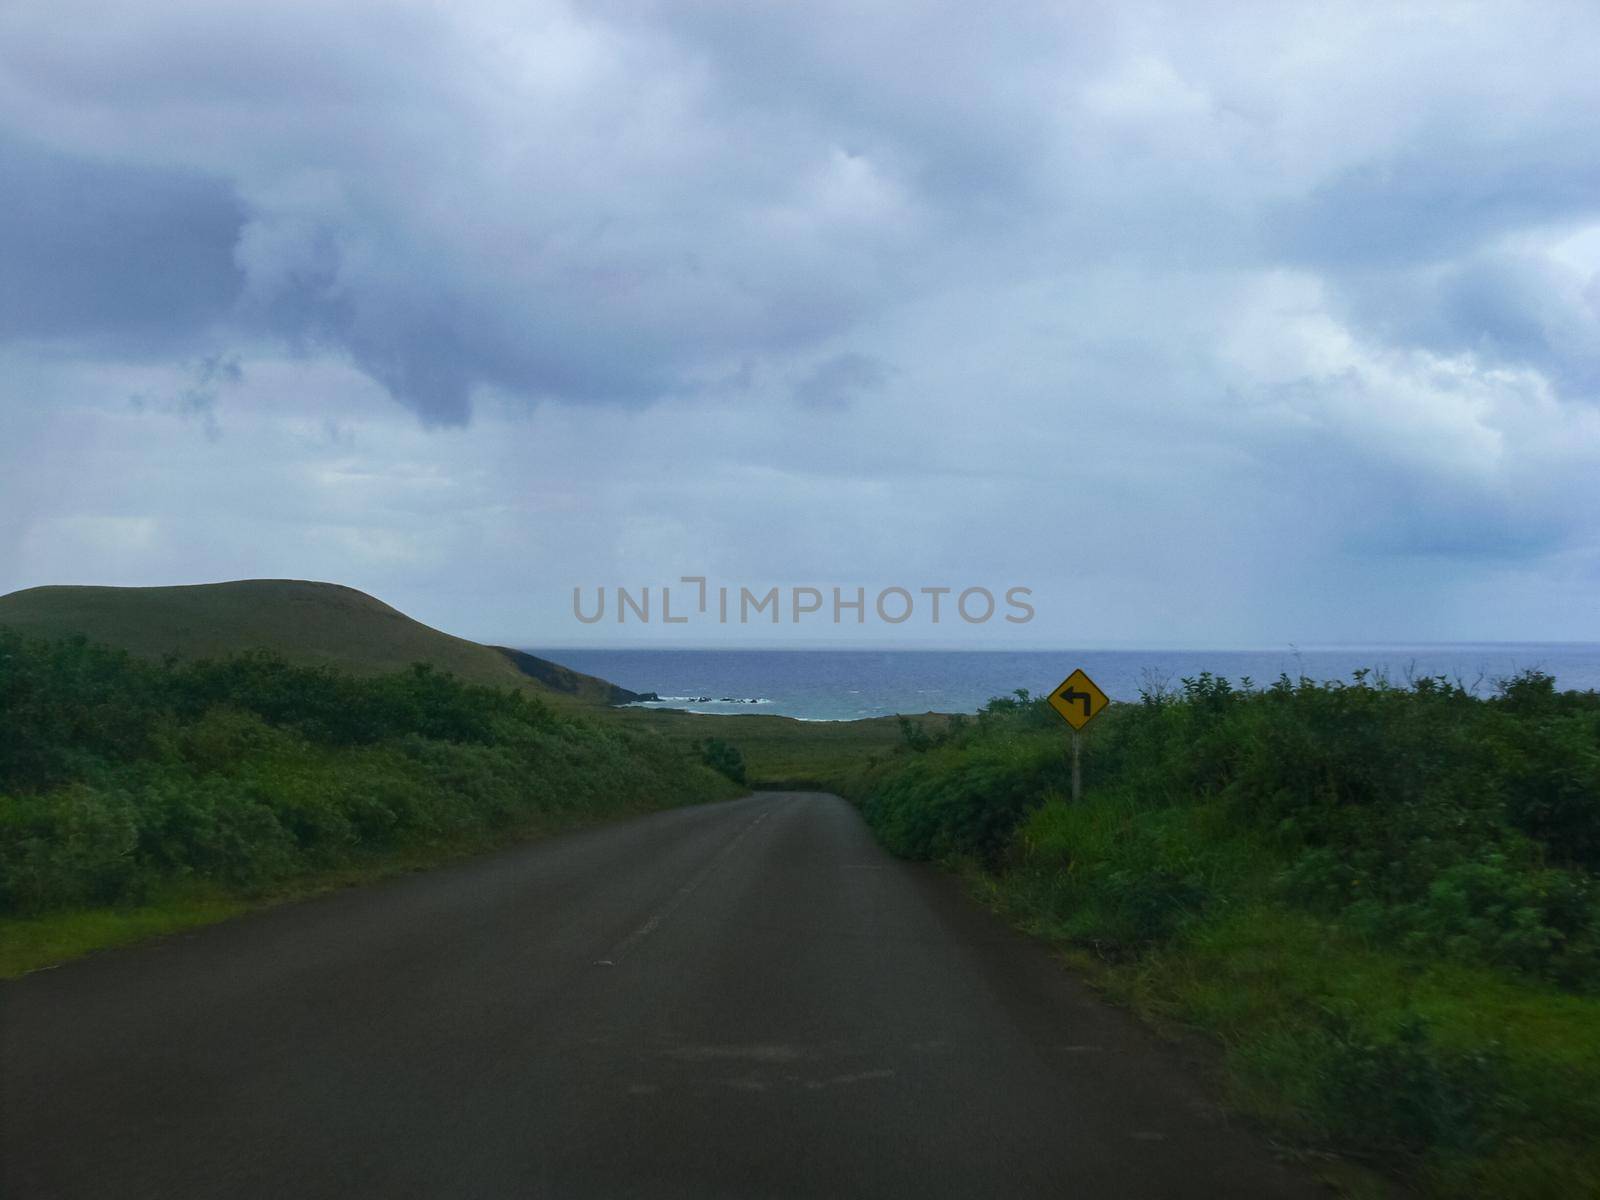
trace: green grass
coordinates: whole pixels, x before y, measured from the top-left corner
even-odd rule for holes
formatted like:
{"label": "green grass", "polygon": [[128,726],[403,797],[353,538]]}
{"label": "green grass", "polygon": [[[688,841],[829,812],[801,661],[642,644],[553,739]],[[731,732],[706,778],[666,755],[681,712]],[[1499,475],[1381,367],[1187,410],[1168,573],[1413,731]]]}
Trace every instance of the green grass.
{"label": "green grass", "polygon": [[[1187,911],[1171,930],[1154,930],[1121,888],[1094,878],[1093,862],[1110,860],[1136,809],[1120,796],[1091,793],[1076,811],[1058,803],[1035,812],[1018,835],[1023,857],[1008,871],[967,867],[979,896],[1025,930],[1058,946],[1075,969],[1160,1029],[1200,1032],[1221,1048],[1216,1080],[1230,1104],[1302,1149],[1315,1165],[1327,1151],[1401,1175],[1428,1197],[1540,1198],[1600,1193],[1600,1000],[1481,966],[1399,951],[1273,896],[1273,847],[1226,826],[1216,805],[1162,813],[1137,842],[1158,846],[1151,868],[1188,864],[1213,898],[1204,909]],[[1413,1049],[1405,1038],[1422,1030]]]}
{"label": "green grass", "polygon": [[210,891],[168,897],[135,906],[98,908],[52,913],[30,918],[0,917],[0,978],[12,978],[74,959],[94,951],[117,947],[229,919],[252,909],[251,900]]}
{"label": "green grass", "polygon": [[33,637],[56,638],[77,634],[151,660],[173,655],[183,659],[226,658],[250,650],[267,650],[297,664],[330,666],[355,675],[377,675],[401,670],[420,661],[468,683],[523,689],[549,698],[597,704],[624,698],[608,683],[519,652],[479,644],[425,626],[367,594],[341,585],[297,580],[246,580],[211,584],[146,588],[67,586],[38,587],[0,596],[0,623]]}
{"label": "green grass", "polygon": [[[1401,1170],[1428,1196],[1544,1197],[1600,1194],[1600,1018],[1600,1002],[1504,978],[1484,969],[1412,958],[1366,944],[1307,915],[1265,905],[1241,908],[1136,961],[1111,961],[1084,950],[1076,935],[1030,915],[1028,902],[1010,894],[1002,882],[991,898],[1033,932],[1077,949],[1071,961],[1109,992],[1159,1026],[1203,1031],[1224,1048],[1220,1082],[1231,1104],[1311,1149],[1330,1149]],[[1337,1086],[1362,1046],[1390,1046],[1411,1021],[1427,1031],[1423,1051],[1409,1063],[1382,1063],[1373,1080],[1384,1092],[1353,1112]],[[1393,1143],[1396,1100],[1433,1108],[1426,1127],[1444,1142],[1424,1149]],[[1466,1125],[1466,1117],[1490,1128],[1487,1134]]]}
{"label": "green grass", "polygon": [[[753,788],[851,792],[864,772],[893,755],[903,740],[896,717],[833,722],[805,721],[774,715],[708,715],[661,709],[621,708],[606,711],[605,719],[636,728],[646,728],[685,748],[706,738],[718,738],[736,747],[744,758],[748,784]],[[948,718],[934,714],[915,719],[933,729],[942,728]]]}

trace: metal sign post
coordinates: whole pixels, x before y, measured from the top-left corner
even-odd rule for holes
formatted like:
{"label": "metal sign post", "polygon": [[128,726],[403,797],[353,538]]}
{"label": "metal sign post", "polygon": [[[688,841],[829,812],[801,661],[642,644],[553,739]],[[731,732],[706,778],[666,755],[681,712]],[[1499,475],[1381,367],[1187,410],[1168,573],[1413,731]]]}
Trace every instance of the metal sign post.
{"label": "metal sign post", "polygon": [[1072,728],[1072,800],[1075,806],[1081,799],[1081,762],[1080,731],[1109,704],[1109,697],[1079,668],[1052,691],[1047,701]]}
{"label": "metal sign post", "polygon": [[1072,786],[1072,800],[1075,807],[1080,802],[1081,794],[1080,737],[1078,731],[1074,730],[1071,735],[1072,743],[1072,770],[1071,774]]}

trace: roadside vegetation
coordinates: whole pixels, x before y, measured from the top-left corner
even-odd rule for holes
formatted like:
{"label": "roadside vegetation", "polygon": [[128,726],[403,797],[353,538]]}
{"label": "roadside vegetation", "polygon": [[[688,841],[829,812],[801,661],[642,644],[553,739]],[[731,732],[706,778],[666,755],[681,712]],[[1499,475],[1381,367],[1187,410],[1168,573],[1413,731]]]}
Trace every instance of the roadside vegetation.
{"label": "roadside vegetation", "polygon": [[1397,1174],[1428,1195],[1502,1197],[1600,1196],[1600,693],[1557,693],[1549,676],[1528,672],[1483,699],[1441,678],[1394,685],[1361,673],[1349,684],[1283,679],[1261,688],[1204,675],[1111,709],[1084,734],[1084,801],[1069,805],[1065,728],[1047,706],[1022,692],[935,732],[908,722],[901,751],[860,776],[852,789],[880,838],[899,855],[959,865],[990,902],[1029,929],[1056,942],[1102,986],[1158,1022],[1204,1031],[1222,1048],[1221,1071],[1232,1100],[1313,1155],[1323,1150]]}
{"label": "roadside vegetation", "polygon": [[722,770],[651,733],[546,702],[524,690],[468,684],[425,665],[364,678],[256,652],[214,661],[152,662],[78,638],[46,642],[0,628],[0,975],[13,974],[89,948],[230,915],[266,898],[430,862],[528,834],[665,806],[732,796],[743,790]]}
{"label": "roadside vegetation", "polygon": [[628,728],[647,729],[696,754],[707,744],[723,743],[735,751],[743,764],[748,787],[771,790],[819,790],[848,794],[861,772],[893,757],[903,744],[901,726],[908,722],[934,736],[952,717],[932,713],[912,718],[883,717],[848,721],[808,721],[776,715],[708,715],[677,710],[627,707],[604,710],[604,718]]}

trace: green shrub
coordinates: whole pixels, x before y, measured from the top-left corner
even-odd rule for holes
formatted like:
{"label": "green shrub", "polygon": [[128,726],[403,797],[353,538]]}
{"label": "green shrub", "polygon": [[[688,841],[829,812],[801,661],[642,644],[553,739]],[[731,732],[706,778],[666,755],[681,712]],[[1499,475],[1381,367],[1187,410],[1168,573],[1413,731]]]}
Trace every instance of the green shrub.
{"label": "green shrub", "polygon": [[1426,1023],[1412,1014],[1390,1035],[1376,1038],[1340,1012],[1328,1012],[1320,1036],[1312,1037],[1305,1051],[1313,1060],[1318,1090],[1315,1100],[1327,1129],[1344,1145],[1373,1151],[1417,1154],[1428,1150],[1483,1153],[1499,1138],[1501,1126],[1517,1107],[1503,1085],[1505,1072],[1500,1048],[1491,1042],[1468,1051],[1446,1051],[1431,1040]]}
{"label": "green shrub", "polygon": [[[1534,709],[1531,715],[1501,722],[1500,739],[1507,815],[1516,827],[1544,844],[1554,859],[1593,871],[1600,870],[1600,712],[1581,712],[1555,716],[1546,709]],[[1525,701],[1505,711],[1521,715]]]}
{"label": "green shrub", "polygon": [[[1207,674],[1184,680],[1179,691],[1147,694],[1138,705],[1116,705],[1085,737],[1085,769],[1091,788],[1120,795],[1133,810],[1118,840],[1074,859],[1117,943],[1158,942],[1212,901],[1204,866],[1151,842],[1163,811],[1213,806],[1231,826],[1272,848],[1279,898],[1330,915],[1394,944],[1546,978],[1574,988],[1600,987],[1600,897],[1589,871],[1600,848],[1600,695],[1555,692],[1548,677],[1529,672],[1508,681],[1487,701],[1444,679],[1422,678],[1401,687],[1359,671],[1349,683],[1282,679],[1260,689]],[[969,856],[992,865],[1016,857],[1011,840],[1028,813],[1064,787],[1064,735],[1044,704],[1021,695],[991,702],[974,722],[940,742],[911,725],[900,757],[878,772],[862,809],[888,848],[910,858]]]}
{"label": "green shrub", "polygon": [[861,808],[885,846],[907,857],[976,859],[985,891],[1031,929],[1087,950],[1095,974],[1144,1011],[1213,1030],[1225,1046],[1236,1096],[1319,1151],[1334,1147],[1397,1168],[1436,1196],[1589,1195],[1600,1170],[1593,1143],[1600,1058],[1590,996],[1600,989],[1600,883],[1597,878],[1600,695],[1556,692],[1546,676],[1520,675],[1485,700],[1444,679],[1418,679],[1400,687],[1363,672],[1347,683],[1281,679],[1261,689],[1204,675],[1112,708],[1084,733],[1084,800],[1064,803],[1063,729],[1044,705],[1021,698],[993,702],[955,738],[908,742],[870,775]]}
{"label": "green shrub", "polygon": [[34,911],[53,904],[70,903],[89,904],[114,902],[136,891],[139,883],[138,824],[136,808],[122,792],[103,793],[82,785],[71,785],[44,795],[0,799],[0,905],[13,910]]}
{"label": "green shrub", "polygon": [[[80,640],[29,642],[0,629],[0,913],[136,901],[164,883],[194,878],[249,889],[349,861],[356,855],[480,836],[542,813],[596,813],[633,805],[661,805],[726,795],[730,785],[673,751],[662,739],[563,715],[519,693],[470,686],[424,667],[363,680],[254,653],[221,662],[149,664]],[[723,773],[743,767],[731,746],[714,754]]]}
{"label": "green shrub", "polygon": [[710,738],[696,742],[694,747],[702,763],[736,783],[743,784],[746,779],[746,768],[742,754],[736,747],[720,739]]}
{"label": "green shrub", "polygon": [[1065,769],[1060,744],[1037,738],[983,735],[907,757],[874,791],[864,806],[868,817],[890,849],[906,857],[931,859],[970,854],[986,861],[996,860],[1027,813],[1063,782]]}

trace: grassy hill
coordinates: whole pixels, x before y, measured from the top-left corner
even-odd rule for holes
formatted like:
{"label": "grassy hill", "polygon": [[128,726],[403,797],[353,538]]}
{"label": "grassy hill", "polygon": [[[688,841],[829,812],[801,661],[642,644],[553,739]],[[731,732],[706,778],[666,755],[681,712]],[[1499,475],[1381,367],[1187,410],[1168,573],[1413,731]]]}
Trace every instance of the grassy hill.
{"label": "grassy hill", "polygon": [[246,580],[222,583],[163,587],[43,586],[0,596],[0,623],[32,636],[55,637],[79,634],[153,660],[172,654],[183,660],[226,657],[250,649],[270,649],[296,664],[330,665],[359,676],[379,675],[422,661],[472,684],[517,688],[545,696],[598,704],[627,702],[636,695],[604,681],[518,651],[484,645],[434,630],[361,591],[336,584],[296,580]]}

